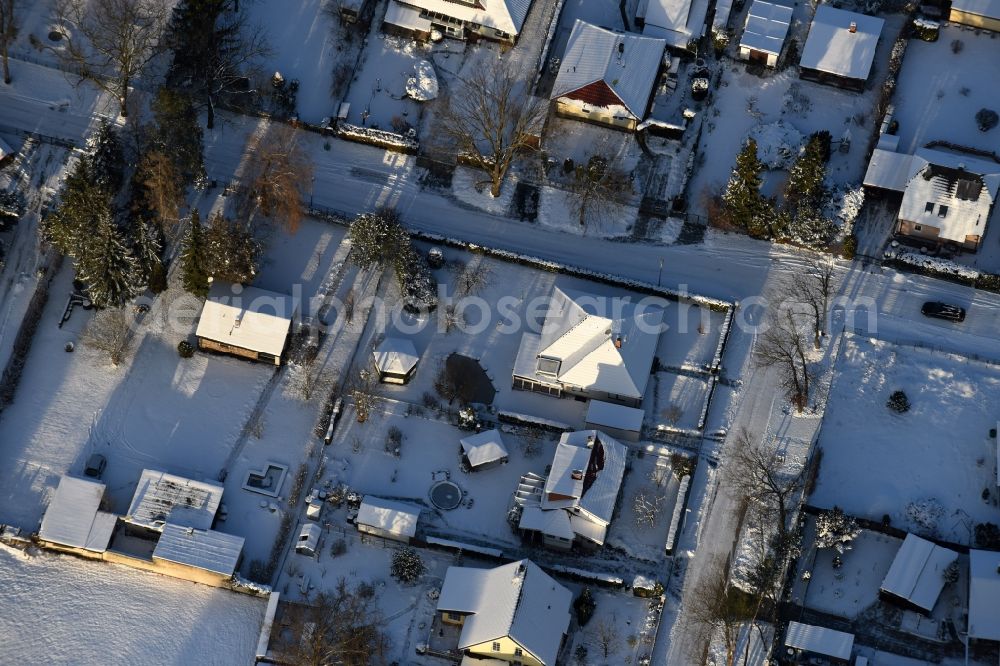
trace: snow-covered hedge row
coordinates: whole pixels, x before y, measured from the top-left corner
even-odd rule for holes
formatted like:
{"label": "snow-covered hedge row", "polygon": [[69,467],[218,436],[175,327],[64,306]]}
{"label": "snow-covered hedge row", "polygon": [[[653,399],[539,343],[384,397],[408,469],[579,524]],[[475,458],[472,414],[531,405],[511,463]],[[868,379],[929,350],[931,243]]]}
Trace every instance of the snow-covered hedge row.
{"label": "snow-covered hedge row", "polygon": [[416,139],[393,132],[378,129],[359,126],[343,122],[337,123],[336,132],[337,136],[344,139],[376,146],[385,149],[408,153],[416,153],[419,148],[419,143]]}
{"label": "snow-covered hedge row", "polygon": [[924,255],[902,248],[886,250],[884,256],[886,260],[918,268],[930,274],[953,279],[957,278],[963,281],[974,282],[981,276],[980,272],[974,269],[949,260]]}
{"label": "snow-covered hedge row", "polygon": [[254,582],[241,577],[239,574],[234,574],[233,578],[230,584],[232,590],[257,596],[267,596],[271,594],[272,590],[270,586]]}
{"label": "snow-covered hedge row", "polygon": [[549,431],[560,433],[576,430],[573,426],[560,422],[515,412],[506,411],[500,410],[497,417],[500,422],[504,423],[534,427]]}
{"label": "snow-covered hedge row", "polygon": [[733,308],[733,302],[692,294],[654,285],[650,283],[614,275],[589,269],[480,245],[436,234],[411,230],[411,236],[427,241],[486,255],[539,269],[586,279],[672,300],[696,304],[716,311],[725,312]]}
{"label": "snow-covered hedge row", "polygon": [[610,574],[589,571],[563,565],[552,564],[550,565],[543,565],[542,568],[552,572],[556,572],[582,581],[617,587],[624,587],[624,581],[621,577]]}
{"label": "snow-covered hedge row", "polygon": [[676,500],[668,531],[665,547],[666,556],[672,555],[676,545],[677,536],[681,525],[682,520],[685,514],[687,497],[691,480],[691,475],[685,475],[680,481]]}

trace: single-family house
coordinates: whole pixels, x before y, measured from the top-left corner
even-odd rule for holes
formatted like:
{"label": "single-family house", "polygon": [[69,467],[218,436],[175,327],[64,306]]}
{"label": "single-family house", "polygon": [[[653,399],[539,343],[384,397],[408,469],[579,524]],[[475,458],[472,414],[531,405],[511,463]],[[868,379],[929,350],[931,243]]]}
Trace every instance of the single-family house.
{"label": "single-family house", "polygon": [[764,64],[769,67],[775,67],[788,33],[794,9],[793,5],[785,0],[754,0],[750,7],[739,47],[739,58],[754,63]]}
{"label": "single-family house", "polygon": [[463,464],[471,471],[478,471],[505,464],[508,460],[508,452],[502,438],[500,431],[496,429],[491,429],[461,439],[460,443]]}
{"label": "single-family house", "polygon": [[416,369],[419,359],[415,346],[410,340],[396,337],[386,337],[374,350],[374,361],[380,382],[394,384],[405,385],[410,381]]}
{"label": "single-family house", "polygon": [[944,571],[958,559],[958,553],[910,533],[906,537],[895,557],[880,587],[880,594],[883,598],[906,608],[915,610],[926,615],[931,613],[945,584]]}
{"label": "single-family house", "polygon": [[541,332],[523,334],[513,372],[513,388],[544,393],[559,397],[570,395],[639,407],[642,402],[663,324],[664,311],[661,307],[632,302],[628,299],[602,298],[581,292],[555,287]]}
{"label": "single-family house", "polygon": [[[178,577],[208,582],[204,579],[216,579],[220,584],[232,578],[241,561],[244,538],[213,530],[205,530],[168,523],[164,527],[150,556],[159,571],[170,569],[186,573]],[[198,578],[191,578],[195,571]]]}
{"label": "single-family house", "polygon": [[242,287],[223,282],[213,281],[200,317],[196,333],[199,348],[233,355],[280,366],[295,313],[294,300],[289,296],[253,287]]}
{"label": "single-family house", "polygon": [[451,567],[447,570],[438,601],[439,622],[461,628],[457,647],[466,655],[527,666],[554,666],[569,627],[572,593],[529,560],[525,559],[490,569]]}
{"label": "single-family house", "polygon": [[981,245],[994,204],[1000,192],[1000,162],[968,151],[938,147],[924,147],[909,155],[877,147],[870,160],[864,181],[866,187],[878,190],[902,192],[903,196],[895,229],[895,235],[924,244],[951,247],[956,250],[975,252]]}
{"label": "single-family house", "polygon": [[666,40],[668,46],[677,51],[687,51],[690,43],[699,39],[704,35],[708,4],[708,0],[639,0],[636,7],[636,25],[642,28],[642,35]]}
{"label": "single-family house", "polygon": [[995,32],[1000,32],[1000,0],[952,0],[948,18],[949,22],[989,30]]}
{"label": "single-family house", "polygon": [[389,0],[383,25],[393,32],[407,32],[419,38],[436,31],[445,36],[460,39],[472,39],[481,38],[513,44],[521,31],[531,5],[531,0]]}
{"label": "single-family house", "polygon": [[384,499],[370,495],[366,495],[361,502],[355,520],[358,531],[388,539],[409,543],[416,533],[420,510],[415,506]]}
{"label": "single-family house", "polygon": [[589,121],[619,129],[634,130],[647,114],[666,46],[665,40],[647,37],[632,33],[619,32],[596,26],[576,19],[551,94],[557,113],[563,116]]}
{"label": "single-family house", "polygon": [[816,10],[808,36],[803,47],[799,65],[801,78],[857,91],[863,90],[871,73],[877,46],[884,24],[884,19],[835,8],[827,4],[821,4]]}
{"label": "single-family house", "polygon": [[100,482],[63,476],[43,516],[37,539],[47,548],[98,558],[107,549],[115,528],[117,515],[100,510],[105,496],[106,486]]}
{"label": "single-family house", "polygon": [[969,585],[968,636],[974,640],[1000,642],[1000,552],[977,550],[969,550],[970,564]]}
{"label": "single-family house", "polygon": [[620,496],[627,456],[627,447],[597,429],[563,433],[557,445],[548,475],[543,482],[535,484],[532,492],[515,494],[515,501],[521,506],[517,527],[525,537],[538,539],[545,545],[553,548],[568,549],[575,545],[598,547],[603,545]]}
{"label": "single-family house", "polygon": [[224,489],[222,485],[214,482],[198,481],[152,469],[144,469],[140,477],[127,514],[122,518],[129,525],[160,533],[167,523],[204,530],[211,529],[220,505]]}
{"label": "single-family house", "polygon": [[785,644],[790,654],[794,654],[802,658],[809,658],[816,657],[825,660],[829,663],[842,664],[848,664],[851,658],[855,635],[818,626],[791,621],[788,625],[786,633]]}

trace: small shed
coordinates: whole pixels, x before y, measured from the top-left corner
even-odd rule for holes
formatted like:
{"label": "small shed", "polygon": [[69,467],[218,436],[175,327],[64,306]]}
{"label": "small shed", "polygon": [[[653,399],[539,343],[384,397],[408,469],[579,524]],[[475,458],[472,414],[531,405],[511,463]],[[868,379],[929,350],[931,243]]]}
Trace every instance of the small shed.
{"label": "small shed", "polygon": [[902,545],[896,555],[880,588],[881,595],[900,605],[917,611],[926,615],[931,613],[944,586],[944,570],[959,558],[957,552],[938,546],[932,542],[912,534],[907,535]]}
{"label": "small shed", "polygon": [[319,547],[319,542],[321,534],[321,528],[316,523],[308,522],[301,525],[300,531],[295,545],[295,549],[297,553],[303,554],[311,556],[315,555]]}
{"label": "small shed", "polygon": [[968,633],[971,638],[981,640],[1000,641],[1000,552],[977,550],[969,550],[970,565],[969,586]]}
{"label": "small shed", "polygon": [[415,536],[419,517],[419,509],[411,505],[367,495],[361,502],[356,519],[357,528],[359,532],[407,543]]}
{"label": "small shed", "polygon": [[410,381],[416,369],[419,359],[415,346],[410,340],[394,337],[386,337],[376,348],[374,352],[375,365],[381,382],[386,383],[404,385]]}
{"label": "small shed", "polygon": [[463,462],[468,466],[470,470],[477,471],[504,464],[508,461],[508,453],[501,436],[500,430],[492,429],[460,440]]}
{"label": "small shed", "polygon": [[835,8],[825,3],[817,8],[800,58],[800,78],[862,92],[872,69],[878,43],[885,21],[880,18]]}
{"label": "small shed", "polygon": [[754,0],[749,11],[740,44],[739,55],[740,59],[775,67],[789,30],[794,7],[781,0]]}
{"label": "small shed", "polygon": [[617,439],[635,442],[639,441],[644,417],[644,410],[596,400],[590,400],[586,416],[585,430],[600,430]]}
{"label": "small shed", "polygon": [[850,660],[855,635],[818,626],[791,621],[788,625],[786,634],[785,645],[791,653],[796,653],[802,656],[811,656],[824,657],[834,663],[848,664]]}

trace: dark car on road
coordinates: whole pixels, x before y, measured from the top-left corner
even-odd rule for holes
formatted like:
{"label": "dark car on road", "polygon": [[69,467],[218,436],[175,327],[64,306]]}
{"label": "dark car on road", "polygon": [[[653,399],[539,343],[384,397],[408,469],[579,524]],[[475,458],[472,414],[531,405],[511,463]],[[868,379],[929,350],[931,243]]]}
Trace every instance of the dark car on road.
{"label": "dark car on road", "polygon": [[966,316],[966,312],[964,308],[954,305],[941,302],[933,302],[925,302],[921,310],[922,314],[928,317],[937,318],[955,322],[963,322]]}
{"label": "dark car on road", "polygon": [[84,470],[84,474],[89,477],[100,479],[105,469],[107,462],[105,456],[98,454],[92,454],[88,459]]}

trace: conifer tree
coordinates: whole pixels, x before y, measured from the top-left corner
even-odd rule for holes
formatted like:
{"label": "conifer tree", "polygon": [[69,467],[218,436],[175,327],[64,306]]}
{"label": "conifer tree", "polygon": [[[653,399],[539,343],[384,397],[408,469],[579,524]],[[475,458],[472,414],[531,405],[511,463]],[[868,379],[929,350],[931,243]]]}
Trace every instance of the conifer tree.
{"label": "conifer tree", "polygon": [[760,191],[764,166],[757,156],[757,145],[753,139],[749,139],[737,157],[735,165],[723,196],[723,209],[730,223],[742,228],[755,237],[766,237],[770,235],[773,215],[773,207]]}
{"label": "conifer tree", "polygon": [[201,297],[207,296],[209,287],[205,245],[204,244],[203,231],[198,210],[194,208],[191,215],[190,223],[183,239],[183,251],[181,257],[182,282],[186,291]]}
{"label": "conifer tree", "polygon": [[217,213],[212,219],[203,236],[207,271],[214,277],[228,282],[247,284],[253,280],[257,272],[257,265],[261,249],[260,245],[250,230],[225,218],[221,213]]}
{"label": "conifer tree", "polygon": [[92,158],[92,167],[94,182],[113,197],[121,188],[123,180],[123,174],[124,154],[121,142],[115,129],[106,119],[102,119],[97,130],[91,140],[93,151]]}
{"label": "conifer tree", "polygon": [[84,283],[91,301],[99,308],[120,307],[136,296],[141,291],[143,282],[139,264],[127,242],[117,225],[109,209],[98,216],[92,240],[88,244],[85,252],[76,257],[76,269],[77,278]]}
{"label": "conifer tree", "polygon": [[75,257],[83,252],[95,229],[98,216],[109,209],[111,204],[109,195],[94,184],[94,179],[91,160],[87,155],[80,158],[67,177],[58,207],[52,214],[46,217],[42,224],[42,236],[61,253],[67,256]]}
{"label": "conifer tree", "polygon": [[165,289],[165,285],[160,284],[166,279],[161,259],[162,243],[159,230],[150,223],[137,217],[133,226],[132,237],[133,253],[138,262],[142,283],[155,293],[160,293]]}

